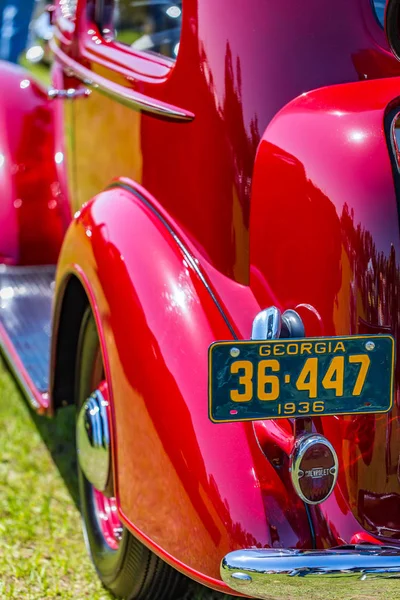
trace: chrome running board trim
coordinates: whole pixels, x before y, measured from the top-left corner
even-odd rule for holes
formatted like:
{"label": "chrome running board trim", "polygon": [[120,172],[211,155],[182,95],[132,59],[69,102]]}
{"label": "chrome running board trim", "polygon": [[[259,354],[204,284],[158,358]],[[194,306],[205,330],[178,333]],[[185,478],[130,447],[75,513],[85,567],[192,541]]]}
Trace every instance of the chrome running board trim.
{"label": "chrome running board trim", "polygon": [[10,370],[13,376],[16,380],[24,395],[33,410],[39,412],[46,412],[48,408],[48,393],[43,393],[37,390],[29,375],[25,369],[6,332],[1,323],[0,324],[0,353],[6,364]]}
{"label": "chrome running board trim", "polygon": [[51,321],[51,308],[54,291],[55,265],[18,266],[2,265],[0,267],[0,350],[31,405],[34,409],[42,412],[48,410],[48,384],[50,353]]}
{"label": "chrome running board trim", "polygon": [[339,597],[338,593],[343,588],[343,597],[351,597],[354,591],[361,599],[360,592],[370,598],[375,597],[377,578],[400,579],[400,547],[364,544],[337,547],[325,550],[259,549],[247,549],[235,551],[226,555],[221,564],[221,577],[226,584],[234,590],[250,597],[279,600],[286,600],[304,587],[304,593],[309,593],[311,583],[316,592],[324,592],[324,600]]}

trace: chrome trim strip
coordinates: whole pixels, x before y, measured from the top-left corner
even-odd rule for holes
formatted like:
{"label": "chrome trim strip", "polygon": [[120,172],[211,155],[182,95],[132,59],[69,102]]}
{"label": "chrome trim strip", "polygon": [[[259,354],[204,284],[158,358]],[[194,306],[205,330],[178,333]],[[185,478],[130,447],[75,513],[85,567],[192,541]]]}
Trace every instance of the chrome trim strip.
{"label": "chrome trim strip", "polygon": [[[13,376],[17,381],[26,398],[30,405],[35,411],[39,411],[41,409],[46,410],[45,402],[45,398],[43,398],[43,403],[39,402],[32,390],[34,385],[30,378],[28,382],[28,376],[20,370],[13,358],[12,354],[9,350],[7,344],[3,342],[3,332],[1,332],[0,343],[0,350],[1,354],[8,366]],[[38,394],[42,395],[38,390]]]}
{"label": "chrome trim strip", "polygon": [[86,85],[108,97],[130,108],[170,119],[185,121],[192,121],[195,116],[192,112],[184,110],[163,102],[159,101],[119,84],[110,81],[102,76],[95,73],[69,57],[64,53],[52,38],[50,45],[52,51],[58,60],[68,72],[72,76],[76,77]]}
{"label": "chrome trim strip", "polygon": [[[355,592],[359,598],[360,592],[371,598],[375,597],[377,578],[390,579],[400,579],[400,547],[367,545],[343,546],[325,550],[261,549],[247,549],[231,552],[223,559],[220,570],[222,579],[232,589],[252,597],[279,600],[286,600],[303,589],[305,595],[312,588],[317,593],[323,593],[324,600],[341,597],[351,598]],[[343,588],[343,596],[338,595]]]}
{"label": "chrome trim strip", "polygon": [[71,88],[67,89],[63,89],[49,88],[47,92],[47,96],[49,100],[60,99],[72,99],[85,97],[89,97],[92,91],[85,88],[79,89]]}
{"label": "chrome trim strip", "polygon": [[392,152],[391,160],[394,165],[398,173],[400,173],[399,154],[399,149],[395,134],[396,124],[399,121],[400,113],[397,109],[391,121],[390,128],[390,132],[389,139]]}

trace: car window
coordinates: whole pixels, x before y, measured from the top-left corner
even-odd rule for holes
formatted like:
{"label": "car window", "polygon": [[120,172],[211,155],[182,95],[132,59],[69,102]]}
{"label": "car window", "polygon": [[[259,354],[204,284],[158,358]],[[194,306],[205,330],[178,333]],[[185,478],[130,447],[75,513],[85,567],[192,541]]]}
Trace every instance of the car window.
{"label": "car window", "polygon": [[131,47],[136,50],[154,52],[175,60],[179,51],[182,17],[182,0],[105,0],[101,17],[103,34],[107,40],[113,40]]}
{"label": "car window", "polygon": [[372,0],[373,7],[376,15],[376,17],[382,27],[384,26],[384,14],[386,1],[384,0]]}

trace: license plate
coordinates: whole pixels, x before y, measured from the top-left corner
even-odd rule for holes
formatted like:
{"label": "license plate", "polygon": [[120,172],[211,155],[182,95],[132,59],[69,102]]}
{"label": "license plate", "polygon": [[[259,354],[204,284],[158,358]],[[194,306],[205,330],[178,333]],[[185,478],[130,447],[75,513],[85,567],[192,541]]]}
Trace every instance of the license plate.
{"label": "license plate", "polygon": [[357,336],[258,341],[217,342],[211,345],[209,351],[209,417],[215,423],[277,418],[374,413],[384,413],[391,409],[393,401],[394,355],[394,338],[387,335]]}

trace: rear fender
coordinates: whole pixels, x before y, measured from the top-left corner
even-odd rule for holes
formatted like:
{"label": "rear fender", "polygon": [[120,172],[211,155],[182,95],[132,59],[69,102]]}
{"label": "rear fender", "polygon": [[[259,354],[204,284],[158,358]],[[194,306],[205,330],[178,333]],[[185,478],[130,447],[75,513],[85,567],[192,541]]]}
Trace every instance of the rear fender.
{"label": "rear fender", "polygon": [[[100,194],[85,206],[69,228],[60,258],[56,288],[56,315],[60,314],[63,291],[71,275],[78,277],[85,287],[97,321],[111,390],[114,459],[117,476],[117,500],[121,517],[135,535],[175,567],[211,586],[224,590],[219,574],[219,561],[230,549],[250,546],[311,546],[309,527],[303,505],[286,486],[259,449],[251,423],[215,425],[208,418],[207,393],[208,384],[207,351],[213,340],[232,339],[232,328],[212,291],[197,259],[190,253],[178,228],[155,208],[156,202],[148,195],[121,184]],[[52,395],[57,398],[58,391],[55,387]]]}
{"label": "rear fender", "polygon": [[0,99],[0,262],[11,264],[54,264],[57,260],[66,224],[62,219],[63,201],[57,179],[55,163],[53,110],[42,87],[21,67],[0,61],[0,89],[5,90]]}
{"label": "rear fender", "polygon": [[[400,78],[392,78],[323,88],[303,95],[286,106],[274,119],[264,134],[257,153],[253,184],[250,226],[252,287],[260,304],[273,292],[281,308],[307,307],[310,318],[305,328],[308,336],[390,332],[399,340],[399,265],[400,249],[398,205],[393,177],[398,174],[390,136],[394,115],[400,108]],[[316,429],[324,431],[339,455],[339,479],[334,494],[317,509],[313,509],[317,535],[325,545],[372,539],[369,534],[400,539],[399,496],[399,459],[400,451],[399,408],[398,403],[388,415],[355,415],[351,417],[328,417],[314,420]]]}

